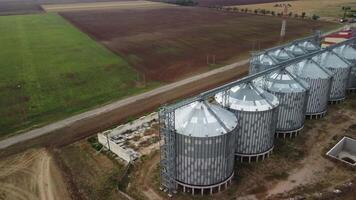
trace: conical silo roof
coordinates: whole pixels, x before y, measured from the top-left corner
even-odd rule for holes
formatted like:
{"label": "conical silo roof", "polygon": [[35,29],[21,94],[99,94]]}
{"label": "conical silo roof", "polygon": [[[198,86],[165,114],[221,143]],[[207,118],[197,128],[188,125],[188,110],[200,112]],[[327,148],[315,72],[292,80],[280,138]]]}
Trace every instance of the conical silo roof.
{"label": "conical silo roof", "polygon": [[278,60],[284,60],[291,59],[292,57],[286,50],[282,49],[277,49],[279,50],[276,50],[268,52],[269,55]]}
{"label": "conical silo roof", "polygon": [[320,67],[320,65],[311,59],[307,59],[292,65],[286,68],[288,71],[297,76],[305,78],[316,79],[320,78],[321,79],[327,79],[331,77],[332,76],[332,72],[324,68]]}
{"label": "conical silo roof", "polygon": [[342,57],[348,60],[356,60],[356,49],[349,45],[343,45],[338,47],[337,47],[333,49],[333,51]]}
{"label": "conical silo roof", "polygon": [[299,79],[286,70],[282,69],[272,73],[266,77],[265,82],[265,87],[268,88],[268,91],[278,92],[289,93],[293,93],[304,92],[309,89],[309,84],[304,81],[300,79]]}
{"label": "conical silo roof", "polygon": [[[234,87],[229,90],[227,95],[229,105],[225,105],[233,110],[246,111],[254,112],[255,111],[263,111],[270,110],[278,106],[279,102],[276,96],[273,95],[258,87],[251,83],[246,83]],[[223,93],[218,93],[215,97],[216,101],[221,104],[224,104],[223,97]]]}
{"label": "conical silo roof", "polygon": [[330,51],[326,51],[311,58],[321,66],[327,68],[346,68],[350,67],[348,63],[344,61],[344,60],[334,53]]}
{"label": "conical silo roof", "polygon": [[305,41],[297,44],[299,45],[299,46],[308,51],[315,51],[320,49],[318,46],[313,43],[309,41]]}
{"label": "conical silo roof", "polygon": [[263,54],[261,55],[260,55],[256,57],[254,57],[254,62],[256,62],[262,65],[271,66],[269,65],[274,65],[275,63],[275,62],[269,55]]}
{"label": "conical silo roof", "polygon": [[235,115],[229,111],[218,105],[216,105],[203,101],[194,102],[180,108],[175,111],[175,128],[177,133],[189,136],[196,137],[212,137],[221,135],[229,132],[234,129],[237,125],[237,120]]}
{"label": "conical silo roof", "polygon": [[291,53],[296,56],[304,55],[306,52],[299,46],[295,44],[294,44],[292,45],[291,45],[285,48],[286,50],[287,51]]}

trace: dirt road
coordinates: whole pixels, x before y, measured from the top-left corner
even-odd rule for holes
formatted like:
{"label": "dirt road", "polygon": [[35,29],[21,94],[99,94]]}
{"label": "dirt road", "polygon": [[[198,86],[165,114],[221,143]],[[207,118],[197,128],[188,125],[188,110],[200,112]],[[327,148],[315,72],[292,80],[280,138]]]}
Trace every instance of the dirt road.
{"label": "dirt road", "polygon": [[0,162],[0,199],[39,200],[61,200],[70,199],[69,193],[67,192],[65,184],[58,169],[54,166],[51,155],[44,149],[38,150],[30,150],[20,154],[5,159]]}
{"label": "dirt road", "polygon": [[163,198],[153,190],[152,185],[153,187],[152,181],[152,177],[154,173],[155,167],[156,169],[158,162],[159,164],[160,158],[159,153],[156,152],[153,157],[149,160],[145,161],[144,165],[140,168],[143,170],[140,170],[138,180],[137,182],[140,183],[136,186],[139,187],[141,187],[140,190],[149,200],[163,200]]}

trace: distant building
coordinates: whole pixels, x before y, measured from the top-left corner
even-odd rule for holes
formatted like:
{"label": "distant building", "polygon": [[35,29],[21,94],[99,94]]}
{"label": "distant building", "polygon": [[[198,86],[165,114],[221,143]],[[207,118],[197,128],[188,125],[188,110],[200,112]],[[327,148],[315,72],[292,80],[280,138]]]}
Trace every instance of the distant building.
{"label": "distant building", "polygon": [[334,44],[339,43],[346,40],[351,38],[354,36],[356,36],[356,29],[344,28],[346,29],[338,32],[332,33],[323,37],[322,48],[324,48]]}

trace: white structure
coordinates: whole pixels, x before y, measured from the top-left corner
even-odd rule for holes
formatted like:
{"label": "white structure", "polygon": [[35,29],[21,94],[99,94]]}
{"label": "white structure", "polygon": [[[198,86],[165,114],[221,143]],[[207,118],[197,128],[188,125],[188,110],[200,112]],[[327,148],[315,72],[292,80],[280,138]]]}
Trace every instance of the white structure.
{"label": "white structure", "polygon": [[348,137],[345,137],[337,143],[332,149],[328,151],[326,155],[327,155],[333,158],[341,161],[350,165],[355,166],[356,166],[356,140]]}
{"label": "white structure", "polygon": [[[149,123],[151,123],[158,120],[158,114],[155,112],[146,116],[142,116],[142,117],[129,123],[122,125],[110,130],[105,131],[101,133],[98,133],[98,141],[104,146],[119,157],[127,162],[132,161],[136,159],[141,155],[132,149],[125,146],[125,142],[129,139],[132,139],[136,135],[144,132],[145,128],[149,128]],[[129,132],[132,132],[132,134],[125,134]]]}

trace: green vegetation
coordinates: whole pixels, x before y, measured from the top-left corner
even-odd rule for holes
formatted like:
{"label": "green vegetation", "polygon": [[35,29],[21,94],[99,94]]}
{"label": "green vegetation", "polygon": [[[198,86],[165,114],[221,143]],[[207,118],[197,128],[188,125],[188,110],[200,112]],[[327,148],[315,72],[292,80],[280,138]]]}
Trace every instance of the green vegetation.
{"label": "green vegetation", "polygon": [[97,136],[94,136],[87,139],[88,142],[91,146],[93,148],[97,151],[100,151],[102,149],[103,145],[99,143],[98,138],[97,140]]}
{"label": "green vegetation", "polygon": [[79,31],[59,16],[55,14],[45,14],[41,15],[29,15],[7,16],[0,17],[0,65],[1,69],[0,78],[0,138],[28,128],[45,124],[89,109],[97,105],[150,89],[157,86],[157,83],[151,83],[145,87],[139,87],[136,82],[137,76],[135,71],[121,58],[112,53]]}
{"label": "green vegetation", "polygon": [[183,6],[194,6],[198,4],[199,3],[192,1],[194,0],[176,0],[175,3],[175,4]]}

